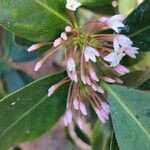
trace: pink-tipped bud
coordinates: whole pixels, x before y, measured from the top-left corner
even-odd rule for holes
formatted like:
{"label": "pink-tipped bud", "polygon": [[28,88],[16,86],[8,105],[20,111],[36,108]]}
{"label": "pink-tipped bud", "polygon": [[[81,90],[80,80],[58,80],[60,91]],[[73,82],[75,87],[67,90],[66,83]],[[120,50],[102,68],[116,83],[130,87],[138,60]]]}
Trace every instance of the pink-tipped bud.
{"label": "pink-tipped bud", "polygon": [[67,126],[68,126],[68,121],[66,116],[64,116],[64,125]]}
{"label": "pink-tipped bud", "polygon": [[61,33],[61,37],[63,40],[67,40],[67,36],[66,32],[62,32],[64,33]]}
{"label": "pink-tipped bud", "polygon": [[123,84],[123,80],[122,80],[118,78],[116,78],[115,81],[120,84]]}
{"label": "pink-tipped bud", "polygon": [[101,108],[100,112],[104,118],[108,120],[109,118],[108,113],[106,112],[102,109]]}
{"label": "pink-tipped bud", "polygon": [[115,83],[115,80],[109,77],[103,77],[103,80],[109,83]]}
{"label": "pink-tipped bud", "polygon": [[56,47],[58,46],[62,43],[62,39],[60,38],[58,38],[54,41],[53,46]]}
{"label": "pink-tipped bud", "polygon": [[71,123],[72,119],[72,113],[69,109],[66,113],[66,115],[68,123]]}
{"label": "pink-tipped bud", "polygon": [[98,117],[103,124],[104,122],[105,124],[106,120],[102,114],[101,115],[101,111],[97,108],[96,107],[95,111]]}
{"label": "pink-tipped bud", "polygon": [[27,50],[29,52],[33,51],[41,47],[38,46],[41,44],[37,43],[39,44],[34,44],[30,46]]}
{"label": "pink-tipped bud", "polygon": [[104,92],[104,91],[101,87],[97,86],[97,92],[101,93],[102,95]]}
{"label": "pink-tipped bud", "polygon": [[67,61],[67,69],[70,71],[75,71],[75,60],[71,57],[69,57]]}
{"label": "pink-tipped bud", "polygon": [[115,71],[122,75],[123,75],[130,72],[129,71],[125,66],[118,64],[120,65],[115,66],[114,69]]}
{"label": "pink-tipped bud", "polygon": [[30,52],[42,47],[43,46],[47,45],[49,43],[46,43],[42,42],[44,43],[39,43],[31,45],[27,50],[29,52]]}
{"label": "pink-tipped bud", "polygon": [[68,33],[72,32],[72,28],[70,26],[66,26],[65,29],[66,32]]}
{"label": "pink-tipped bud", "polygon": [[86,79],[85,77],[82,73],[81,75],[81,79],[84,84],[88,83],[86,81]]}
{"label": "pink-tipped bud", "polygon": [[86,82],[90,87],[91,85],[92,84],[90,79],[89,76],[85,76],[86,80]]}
{"label": "pink-tipped bud", "polygon": [[41,61],[37,62],[34,68],[34,71],[37,71],[42,67],[43,63],[44,62]]}
{"label": "pink-tipped bud", "polygon": [[77,122],[80,129],[83,129],[84,128],[84,124],[82,119],[80,118],[78,118]]}
{"label": "pink-tipped bud", "polygon": [[79,102],[77,98],[74,98],[73,103],[74,108],[75,110],[79,110]]}
{"label": "pink-tipped bud", "polygon": [[84,104],[81,102],[79,108],[80,106],[80,112],[81,110],[82,114],[86,116],[87,114],[86,108]]}
{"label": "pink-tipped bud", "polygon": [[110,112],[110,108],[108,104],[105,102],[101,102],[101,106],[103,110],[107,113],[109,113]]}
{"label": "pink-tipped bud", "polygon": [[77,83],[78,80],[76,71],[71,71],[71,72],[67,70],[68,75],[72,81],[75,81]]}
{"label": "pink-tipped bud", "polygon": [[90,76],[94,81],[99,82],[99,80],[97,76],[95,71],[92,69],[90,69],[89,72],[90,72]]}
{"label": "pink-tipped bud", "polygon": [[54,85],[50,87],[48,91],[48,96],[51,96],[55,91],[56,90],[56,86]]}
{"label": "pink-tipped bud", "polygon": [[92,82],[91,86],[94,91],[97,92],[98,88],[97,90],[97,86],[93,83]]}

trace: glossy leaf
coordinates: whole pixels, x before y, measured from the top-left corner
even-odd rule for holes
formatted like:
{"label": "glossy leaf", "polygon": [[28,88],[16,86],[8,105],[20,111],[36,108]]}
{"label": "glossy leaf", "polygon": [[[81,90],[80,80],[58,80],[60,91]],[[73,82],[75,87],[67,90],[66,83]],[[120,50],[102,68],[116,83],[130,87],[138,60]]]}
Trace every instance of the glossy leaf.
{"label": "glossy leaf", "polygon": [[144,2],[137,7],[125,20],[124,22],[126,26],[121,32],[127,35],[134,41],[134,45],[137,47],[139,47],[141,51],[146,51],[150,50],[150,20],[149,22],[150,18],[149,12],[150,8],[150,1],[148,0],[144,0]]}
{"label": "glossy leaf", "polygon": [[35,59],[39,57],[39,53],[36,51],[31,53],[30,54],[27,50],[28,47],[26,46],[22,46],[17,44],[15,40],[15,35],[11,33],[6,31],[5,34],[4,42],[3,43],[6,55],[9,55],[6,57],[10,57],[8,58],[14,61],[12,62],[21,62],[30,61]]}
{"label": "glossy leaf", "polygon": [[113,6],[112,5],[112,0],[81,0],[81,1],[83,5],[82,7],[83,7],[97,13],[105,14],[110,15],[115,14],[115,10]]}
{"label": "glossy leaf", "polygon": [[142,70],[144,71],[140,70],[142,71],[135,71],[125,75],[120,78],[124,81],[124,85],[130,87],[135,88],[139,88],[146,80],[150,78],[150,71]]}
{"label": "glossy leaf", "polygon": [[106,85],[105,87],[106,87],[109,93],[108,97],[111,108],[111,113],[113,125],[116,136],[119,146],[121,150],[133,150],[133,149],[137,150],[141,150],[141,149],[145,150],[149,150],[150,146],[150,118],[149,120],[150,114],[150,105],[149,101],[150,99],[150,94],[144,92],[129,88],[121,86],[110,86]]}
{"label": "glossy leaf", "polygon": [[6,28],[7,29],[20,36],[30,40],[32,41],[36,41],[51,40],[57,36],[64,28],[67,24],[71,24],[70,23],[67,18],[65,5],[66,1],[64,0],[17,0],[13,1],[7,0],[0,0],[0,24]]}
{"label": "glossy leaf", "polygon": [[92,149],[95,150],[101,150],[99,149],[105,150],[109,150],[110,148],[110,139],[112,131],[112,125],[110,121],[106,122],[108,123],[102,124],[98,119],[95,123],[95,124],[92,131],[92,139],[91,137]]}
{"label": "glossy leaf", "polygon": [[53,127],[59,119],[63,114],[65,109],[66,99],[67,95],[68,85],[64,85],[58,90],[50,97],[47,96],[48,88],[66,76],[67,75],[63,72],[49,76],[45,77],[36,81],[32,83],[12,94],[7,96],[0,100],[0,121],[1,119],[0,128],[0,150],[6,150],[11,146],[27,141],[34,139],[41,135]]}

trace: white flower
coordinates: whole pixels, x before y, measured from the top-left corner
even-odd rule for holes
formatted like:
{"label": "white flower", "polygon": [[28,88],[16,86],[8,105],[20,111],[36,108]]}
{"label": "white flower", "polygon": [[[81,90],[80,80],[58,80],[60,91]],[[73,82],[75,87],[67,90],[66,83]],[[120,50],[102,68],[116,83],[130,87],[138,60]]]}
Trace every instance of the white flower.
{"label": "white flower", "polygon": [[133,58],[136,58],[136,54],[140,53],[138,52],[139,48],[135,47],[128,47],[124,49],[124,52],[129,56]]}
{"label": "white flower", "polygon": [[81,3],[76,0],[67,0],[66,8],[73,11],[76,11],[77,8],[81,6]]}
{"label": "white flower", "polygon": [[88,62],[90,60],[94,62],[96,62],[96,56],[99,57],[100,56],[99,52],[95,49],[91,47],[87,46],[84,51],[85,61]]}
{"label": "white flower", "polygon": [[123,35],[118,35],[114,38],[113,45],[114,43],[114,48],[116,51],[120,48],[118,47],[121,46],[125,48],[125,47],[128,48],[126,47],[130,47],[134,44],[133,43],[127,36]]}
{"label": "white flower", "polygon": [[120,62],[125,55],[126,55],[123,50],[123,48],[119,48],[121,49],[115,50],[106,56],[104,58],[105,61],[111,62],[110,67],[114,67],[120,64]]}
{"label": "white flower", "polygon": [[119,33],[119,29],[117,28],[121,27],[125,27],[126,26],[122,23],[124,19],[124,16],[123,16],[119,14],[117,15],[115,15],[109,18],[107,17],[102,17],[98,20],[101,22],[106,22],[108,26],[118,33]]}

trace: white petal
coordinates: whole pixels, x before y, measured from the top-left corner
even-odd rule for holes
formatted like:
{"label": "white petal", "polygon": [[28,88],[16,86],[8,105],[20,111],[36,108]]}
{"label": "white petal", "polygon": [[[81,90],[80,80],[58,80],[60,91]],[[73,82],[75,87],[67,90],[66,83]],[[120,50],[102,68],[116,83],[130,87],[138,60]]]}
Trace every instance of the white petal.
{"label": "white petal", "polygon": [[116,61],[116,54],[117,53],[113,52],[104,57],[104,60],[110,62],[114,61],[115,59]]}
{"label": "white petal", "polygon": [[120,47],[118,42],[115,38],[113,42],[114,50],[116,52],[118,52],[120,48]]}
{"label": "white petal", "polygon": [[120,61],[120,60],[117,59],[111,63],[110,66],[110,67],[114,67],[118,65],[119,65]]}

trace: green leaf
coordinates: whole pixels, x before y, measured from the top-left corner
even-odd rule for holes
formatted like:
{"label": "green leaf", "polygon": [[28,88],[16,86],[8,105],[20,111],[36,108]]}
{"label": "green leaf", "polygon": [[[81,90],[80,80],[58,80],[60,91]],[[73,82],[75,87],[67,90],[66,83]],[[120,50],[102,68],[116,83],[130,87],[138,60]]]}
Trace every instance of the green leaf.
{"label": "green leaf", "polygon": [[63,114],[65,110],[66,100],[67,95],[68,85],[64,85],[56,91],[53,95],[49,97],[47,96],[48,88],[62,79],[66,76],[66,73],[62,72],[49,76],[45,77],[34,82],[21,89],[16,92],[5,97],[1,100],[0,101],[0,121],[1,119],[0,128],[0,150],[6,150],[11,146],[27,141],[34,139],[41,135],[53,127],[59,119]]}
{"label": "green leaf", "polygon": [[39,57],[39,55],[37,51],[35,51],[31,53],[30,54],[27,50],[28,47],[26,46],[22,46],[17,44],[15,40],[15,35],[11,33],[6,31],[5,34],[5,39],[3,43],[5,51],[6,54],[8,58],[14,61],[12,62],[21,62],[30,61],[35,59]]}
{"label": "green leaf", "polygon": [[115,14],[115,10],[113,6],[112,5],[112,0],[81,0],[81,2],[83,5],[82,7],[90,10],[97,13],[105,14],[110,15]]}
{"label": "green leaf", "polygon": [[150,98],[150,94],[148,93],[129,88],[126,87],[113,85],[114,86],[105,85],[109,93],[108,97],[111,108],[111,113],[113,125],[116,136],[119,146],[121,150],[149,150],[150,146],[150,104],[149,102]]}
{"label": "green leaf", "polygon": [[7,90],[7,93],[11,93],[23,87],[27,84],[28,84],[34,80],[30,77],[30,76],[23,72],[18,70],[11,69],[9,72],[5,73],[4,77],[3,75],[3,80],[5,81],[7,88],[6,86]]}
{"label": "green leaf", "polygon": [[144,2],[140,5],[126,18],[124,22],[126,26],[125,27],[122,31],[123,34],[125,34],[130,37],[133,41],[135,46],[140,48],[141,51],[146,51],[150,50],[150,18],[149,12],[150,8],[150,1],[148,0],[144,0]]}
{"label": "green leaf", "polygon": [[67,24],[70,24],[66,16],[66,8],[65,6],[66,0],[17,0],[13,1],[7,0],[0,0],[0,24],[7,29],[16,34],[32,41],[38,41],[51,40],[57,36],[64,28]]}
{"label": "green leaf", "polygon": [[150,72],[145,70],[142,71],[143,70],[138,71],[135,71],[125,75],[120,78],[124,81],[124,85],[130,87],[135,88],[139,88],[146,80],[150,78]]}
{"label": "green leaf", "polygon": [[94,125],[92,132],[92,139],[91,137],[92,149],[95,150],[108,150],[109,148],[110,139],[112,131],[112,126],[111,122],[108,121],[106,124],[102,124],[99,120],[97,120]]}

